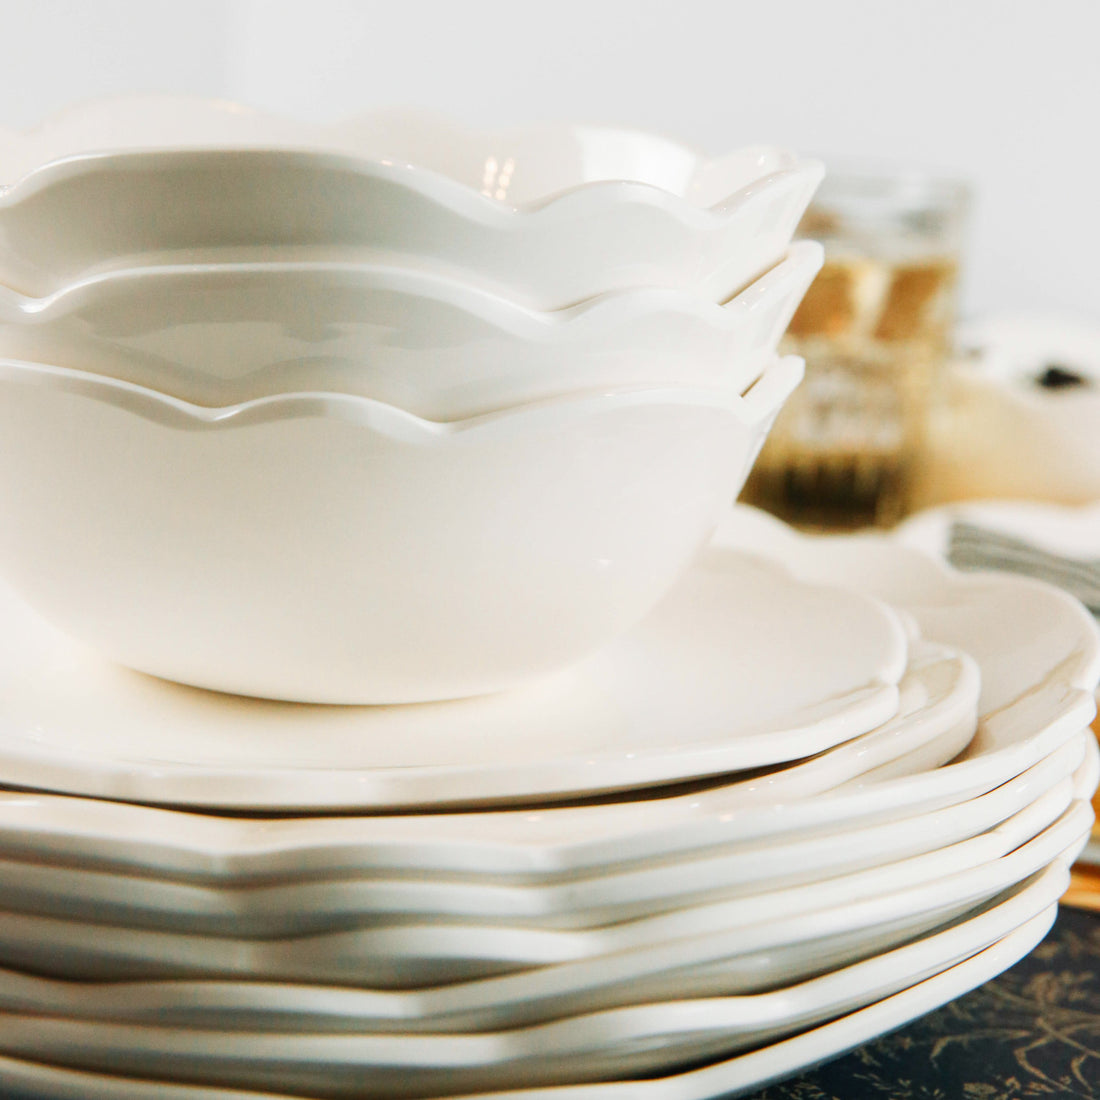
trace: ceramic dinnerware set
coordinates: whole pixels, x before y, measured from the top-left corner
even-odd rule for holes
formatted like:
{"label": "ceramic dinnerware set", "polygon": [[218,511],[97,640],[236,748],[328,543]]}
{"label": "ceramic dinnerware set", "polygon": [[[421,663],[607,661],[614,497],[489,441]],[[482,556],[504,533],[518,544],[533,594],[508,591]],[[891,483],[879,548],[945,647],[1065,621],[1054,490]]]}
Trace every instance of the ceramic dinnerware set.
{"label": "ceramic dinnerware set", "polygon": [[487,136],[392,112],[320,130],[222,105],[140,99],[88,107],[0,143],[0,283],[0,413],[0,1015],[0,1086],[26,1095],[106,1100],[501,1095],[568,1100],[711,1097],[751,1089],[899,1025],[999,973],[1042,939],[1090,826],[1100,761],[1090,730],[1100,648],[1091,616],[1064,592],[1028,579],[961,575],[888,537],[808,539],[732,501],[801,364],[774,358],[776,342],[821,256],[789,240],[821,169],[781,151],[754,149],[712,163],[658,138],[560,128]]}
{"label": "ceramic dinnerware set", "polygon": [[568,127],[485,135],[404,113],[372,114],[335,128],[303,127],[216,102],[140,99],[91,104],[0,145],[0,312],[0,569],[51,622],[126,666],[204,688],[293,701],[369,704],[451,699],[507,689],[580,660],[642,620],[683,573],[740,487],[774,417],[802,374],[798,359],[775,359],[779,337],[822,261],[819,245],[789,243],[823,168],[779,149],[751,148],[714,161],[647,134]]}

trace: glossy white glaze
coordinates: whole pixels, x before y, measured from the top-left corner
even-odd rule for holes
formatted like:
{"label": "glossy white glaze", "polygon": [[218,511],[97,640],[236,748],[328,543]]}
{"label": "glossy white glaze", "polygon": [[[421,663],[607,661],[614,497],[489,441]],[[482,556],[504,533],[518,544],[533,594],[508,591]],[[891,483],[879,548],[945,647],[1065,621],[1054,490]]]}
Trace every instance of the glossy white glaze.
{"label": "glossy white glaze", "polygon": [[[581,1019],[510,1032],[508,1037],[489,1035],[270,1035],[129,1025],[109,1022],[4,1016],[0,1046],[7,1053],[104,1071],[180,1080],[181,1074],[193,1082],[260,1089],[290,1086],[300,1092],[323,1092],[338,1096],[411,1096],[457,1088],[482,1089],[521,1084],[562,1084],[662,1068],[677,1061],[677,1050],[630,1050],[629,1036],[603,1032],[600,1020],[585,1020],[606,1003],[592,988],[613,973],[612,983],[622,990],[632,969],[625,956],[588,963],[589,994],[569,1013]],[[797,925],[806,933],[841,924],[864,931],[863,944],[847,948],[850,961],[883,953],[973,907],[1039,875],[1041,899],[1049,906],[1066,884],[1065,864],[1080,835],[1067,839],[1071,823],[1068,817],[1014,853],[964,876],[945,876],[940,899],[933,900],[937,887],[902,891],[875,905],[880,921],[867,925],[872,908],[858,902],[842,920],[836,910],[745,931],[742,958],[751,956],[753,943],[781,944]],[[705,996],[707,985],[718,986],[724,965],[736,963],[736,955],[713,968],[710,982],[665,985],[660,1001]],[[671,944],[648,954],[643,973],[672,954],[696,954],[703,938]],[[760,984],[782,982],[784,951],[776,946],[761,968]],[[818,937],[819,970],[844,937],[827,933]],[[561,967],[520,975],[535,987],[552,984]],[[1036,910],[1027,903],[1011,906],[1016,928],[1033,918]],[[636,974],[626,996],[646,999],[646,977]],[[790,956],[806,955],[808,941],[791,945]],[[935,923],[921,907],[932,906],[941,919]],[[405,995],[424,998],[443,991],[427,990]],[[650,1010],[658,1016],[665,1006],[655,1003]],[[620,1010],[618,1022],[632,1017]]]}
{"label": "glossy white glaze", "polygon": [[0,356],[62,366],[134,383],[198,405],[224,406],[289,392],[334,392],[366,396],[429,419],[451,421],[543,400],[607,387],[710,387],[744,392],[769,364],[790,319],[821,264],[822,250],[815,242],[799,242],[778,265],[724,306],[681,291],[647,289],[610,293],[563,311],[538,312],[423,268],[377,265],[247,264],[138,268],[94,277],[42,300],[26,298],[0,286]]}

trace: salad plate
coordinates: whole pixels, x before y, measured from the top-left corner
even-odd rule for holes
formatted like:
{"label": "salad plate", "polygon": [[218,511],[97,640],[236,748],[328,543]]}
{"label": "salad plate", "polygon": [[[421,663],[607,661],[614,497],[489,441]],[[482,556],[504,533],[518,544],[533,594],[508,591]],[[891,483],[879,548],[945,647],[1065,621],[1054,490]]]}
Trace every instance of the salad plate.
{"label": "salad plate", "polygon": [[[5,911],[192,935],[269,940],[335,934],[359,930],[365,947],[377,933],[393,953],[401,953],[391,938],[399,934],[415,946],[431,938],[428,927],[440,929],[440,937],[481,935],[494,944],[486,927],[528,930],[521,937],[534,964],[606,950],[643,928],[632,921],[666,914],[653,930],[681,927],[694,932],[709,918],[728,926],[753,920],[765,905],[764,892],[779,906],[824,905],[829,898],[884,892],[890,876],[908,876],[909,883],[944,872],[953,858],[960,868],[1000,854],[1009,821],[1018,829],[1037,819],[1045,824],[1064,811],[1072,796],[1066,776],[1085,767],[1088,735],[1081,735],[1010,783],[968,802],[895,822],[716,849],[653,865],[537,884],[508,884],[402,875],[213,887],[14,860],[0,860],[0,893]],[[494,946],[505,951],[506,932]]]}
{"label": "salad plate", "polygon": [[[992,606],[997,606],[998,628],[1018,636],[1020,643],[1005,661],[983,673],[980,707],[983,711],[996,710],[1016,696],[1019,681],[1032,679],[1037,661],[1045,661],[1043,643],[1034,634],[1037,615],[1058,603],[1081,624],[1090,641],[1064,634],[1061,647],[1064,661],[1077,665],[1083,661],[1091,668],[1083,683],[1096,685],[1096,667],[1088,653],[1097,641],[1097,625],[1077,601],[1051,586],[1028,578],[963,574],[890,536],[872,533],[850,536],[804,536],[759,509],[739,505],[724,516],[714,540],[716,546],[737,547],[743,552],[756,553],[770,563],[781,565],[808,584],[816,577],[830,576],[830,583],[877,596],[911,616],[924,636],[962,649],[980,662],[997,646],[989,626]],[[968,753],[977,755],[988,735],[981,727]],[[1006,585],[1014,592],[1011,603],[1005,599]]]}
{"label": "salad plate", "polygon": [[[512,1090],[498,1094],[504,1100],[708,1100],[743,1093],[845,1052],[876,1036],[896,1028],[985,983],[1029,953],[1046,935],[1055,917],[1057,905],[1053,905],[988,948],[909,989],[786,1040],[688,1072],[637,1081],[618,1081],[572,1086]],[[0,1055],[0,1084],[9,1089],[30,1093],[40,1100],[291,1100],[286,1094],[208,1087],[102,1074]]]}
{"label": "salad plate", "polygon": [[[85,921],[4,912],[0,925],[0,965],[47,975],[88,980],[232,978],[368,988],[379,995],[380,1013],[444,1014],[497,1004],[501,996],[521,989],[525,1004],[556,1003],[559,1013],[665,997],[673,990],[693,997],[726,990],[737,981],[759,989],[809,965],[810,973],[882,950],[958,916],[1036,872],[1072,847],[1074,856],[1087,839],[1094,815],[1087,800],[1074,799],[1059,817],[1017,848],[985,863],[881,895],[740,926],[728,927],[726,908],[682,916],[675,912],[600,930],[569,933],[486,925],[433,922],[273,940],[250,940],[98,925],[92,937]],[[1069,785],[1051,796],[1072,797]]]}
{"label": "salad plate", "polygon": [[[675,862],[663,859],[610,864],[564,878],[553,874],[517,881],[505,875],[486,877],[422,871],[413,880],[399,868],[319,877],[259,880],[227,871],[215,882],[194,882],[146,869],[110,869],[110,844],[105,837],[97,860],[68,861],[61,853],[31,858],[25,836],[0,831],[0,894],[7,908],[66,916],[87,915],[97,921],[219,934],[277,936],[404,919],[414,914],[507,921],[538,927],[590,926],[752,889],[762,881],[803,881],[881,860],[897,844],[908,853],[978,819],[980,800],[918,817],[930,832],[910,836],[896,823],[880,823],[853,834],[842,821],[811,836],[795,835],[680,852]],[[872,778],[879,769],[908,767],[908,758],[928,752],[942,764],[966,746],[973,732],[978,680],[975,665],[954,651],[917,642],[915,667],[901,683],[902,711],[875,735],[887,740],[879,752],[873,739],[864,748],[864,761]],[[786,789],[797,791],[806,778],[802,773],[829,766],[819,757],[787,769]],[[899,755],[881,764],[884,749]],[[1080,745],[1063,749],[1080,755]],[[986,799],[1004,799],[995,790]]]}
{"label": "salad plate", "polygon": [[[858,757],[870,744],[883,751],[878,732],[793,768],[706,789],[668,792],[662,797],[484,813],[325,818],[226,818],[30,792],[0,792],[0,843],[7,857],[215,884],[372,875],[396,869],[532,881],[650,860],[672,860],[687,851],[832,827],[896,820],[973,799],[1015,779],[1079,733],[1095,716],[1093,692],[1100,669],[1096,623],[1079,604],[1053,589],[1007,576],[987,579],[958,574],[895,541],[836,538],[820,549],[823,575],[854,585],[878,582],[927,609],[926,640],[947,643],[953,635],[978,648],[982,680],[991,705],[981,708],[979,735],[964,759],[832,793],[828,789],[860,775]],[[779,541],[776,531],[761,518],[754,537]]]}
{"label": "salad plate", "polygon": [[[109,665],[47,626],[6,589],[0,590],[0,764],[8,785],[132,801],[241,809],[363,809],[550,800],[726,773],[808,756],[867,732],[896,713],[909,640],[897,617],[877,600],[792,581],[782,570],[719,552],[702,562],[642,625],[573,670],[528,688],[478,699],[396,707],[317,707],[211,695]],[[830,644],[842,630],[846,646]]]}
{"label": "salad plate", "polygon": [[756,995],[659,1002],[614,1009],[501,1031],[464,1035],[286,1034],[158,1025],[152,1026],[56,1016],[0,1015],[0,1049],[22,1056],[136,1075],[253,1088],[280,1088],[316,1095],[397,1097],[434,1095],[455,1089],[496,1089],[517,1085],[562,1084],[652,1073],[679,1063],[731,1053],[753,1044],[757,1045],[888,996],[950,968],[1045,914],[1068,881],[1068,870],[1058,861],[952,926],[887,953],[801,983]]}

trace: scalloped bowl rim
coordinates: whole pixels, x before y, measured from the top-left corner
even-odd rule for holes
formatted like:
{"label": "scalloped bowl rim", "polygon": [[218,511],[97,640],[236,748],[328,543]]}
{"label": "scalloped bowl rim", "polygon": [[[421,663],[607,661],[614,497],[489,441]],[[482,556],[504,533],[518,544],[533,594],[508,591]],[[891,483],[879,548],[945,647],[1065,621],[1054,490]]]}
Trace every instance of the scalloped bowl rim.
{"label": "scalloped bowl rim", "polygon": [[172,427],[196,430],[218,429],[321,416],[362,424],[375,433],[412,442],[437,442],[474,433],[527,432],[533,420],[540,428],[571,422],[601,411],[648,406],[694,407],[725,412],[747,429],[761,429],[789,396],[802,377],[805,362],[798,356],[776,356],[745,392],[701,387],[619,387],[575,392],[453,421],[429,420],[389,404],[359,395],[318,391],[277,394],[219,407],[197,405],[149,388],[76,369],[19,360],[0,359],[0,380],[17,380],[91,398],[152,421]]}
{"label": "scalloped bowl rim", "polygon": [[[658,312],[694,317],[718,329],[730,330],[740,324],[743,315],[773,297],[780,298],[802,284],[803,291],[823,264],[824,248],[815,241],[793,241],[780,261],[724,303],[715,303],[687,290],[657,287],[630,287],[606,291],[571,305],[551,310],[535,309],[454,276],[393,264],[293,261],[184,264],[129,268],[96,273],[67,285],[44,297],[31,297],[0,285],[0,323],[12,323],[3,312],[17,313],[19,322],[46,323],[77,309],[101,287],[198,276],[209,276],[215,279],[246,275],[301,275],[307,282],[311,274],[359,276],[364,282],[377,281],[364,290],[397,290],[449,304],[498,328],[526,338],[545,336],[546,331],[581,325],[611,324]],[[524,325],[540,328],[538,333],[523,333]]]}
{"label": "scalloped bowl rim", "polygon": [[[17,168],[13,180],[0,187],[0,204],[19,202],[21,189],[30,192],[48,184],[51,173],[75,173],[116,158],[152,159],[158,157],[244,157],[258,155],[321,158],[322,162],[397,181],[422,192],[476,220],[498,219],[502,225],[518,217],[537,215],[562,203],[637,200],[661,207],[684,222],[702,224],[723,219],[774,179],[793,177],[806,179],[806,187],[816,187],[824,175],[824,163],[812,158],[800,158],[790,149],[764,145],[747,146],[719,157],[709,157],[683,143],[637,128],[587,124],[547,123],[498,130],[478,129],[430,112],[388,108],[362,113],[335,124],[308,124],[229,102],[168,96],[122,97],[91,101],[60,110],[27,130],[0,135],[0,163],[3,167],[5,142],[29,139],[91,107],[145,103],[203,109],[245,116],[266,125],[280,124],[312,131],[315,136],[232,145],[212,140],[131,147],[94,147],[55,155]],[[533,134],[592,134],[643,141],[665,148],[672,156],[695,159],[692,177],[720,172],[737,161],[758,160],[760,174],[740,181],[713,203],[701,204],[671,189],[642,180],[612,179],[581,181],[518,204],[506,203],[441,170],[316,144],[324,139],[348,141],[355,126],[386,119],[437,130],[464,142]]]}

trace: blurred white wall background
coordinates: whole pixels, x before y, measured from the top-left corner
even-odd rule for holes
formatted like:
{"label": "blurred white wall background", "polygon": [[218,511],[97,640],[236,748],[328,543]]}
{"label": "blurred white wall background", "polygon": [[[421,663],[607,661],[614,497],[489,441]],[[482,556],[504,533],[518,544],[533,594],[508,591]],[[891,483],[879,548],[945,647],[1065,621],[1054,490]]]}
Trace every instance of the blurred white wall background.
{"label": "blurred white wall background", "polygon": [[466,121],[490,125],[549,118],[619,122],[660,130],[718,152],[753,140],[780,143],[828,156],[901,162],[935,168],[972,180],[977,199],[966,277],[966,312],[1045,309],[1100,320],[1100,283],[1095,256],[1100,249],[1100,2],[1094,0],[458,0],[0,0],[0,125],[26,125],[71,100],[135,89],[231,96],[307,117],[329,118],[376,104],[405,103],[442,109]]}

